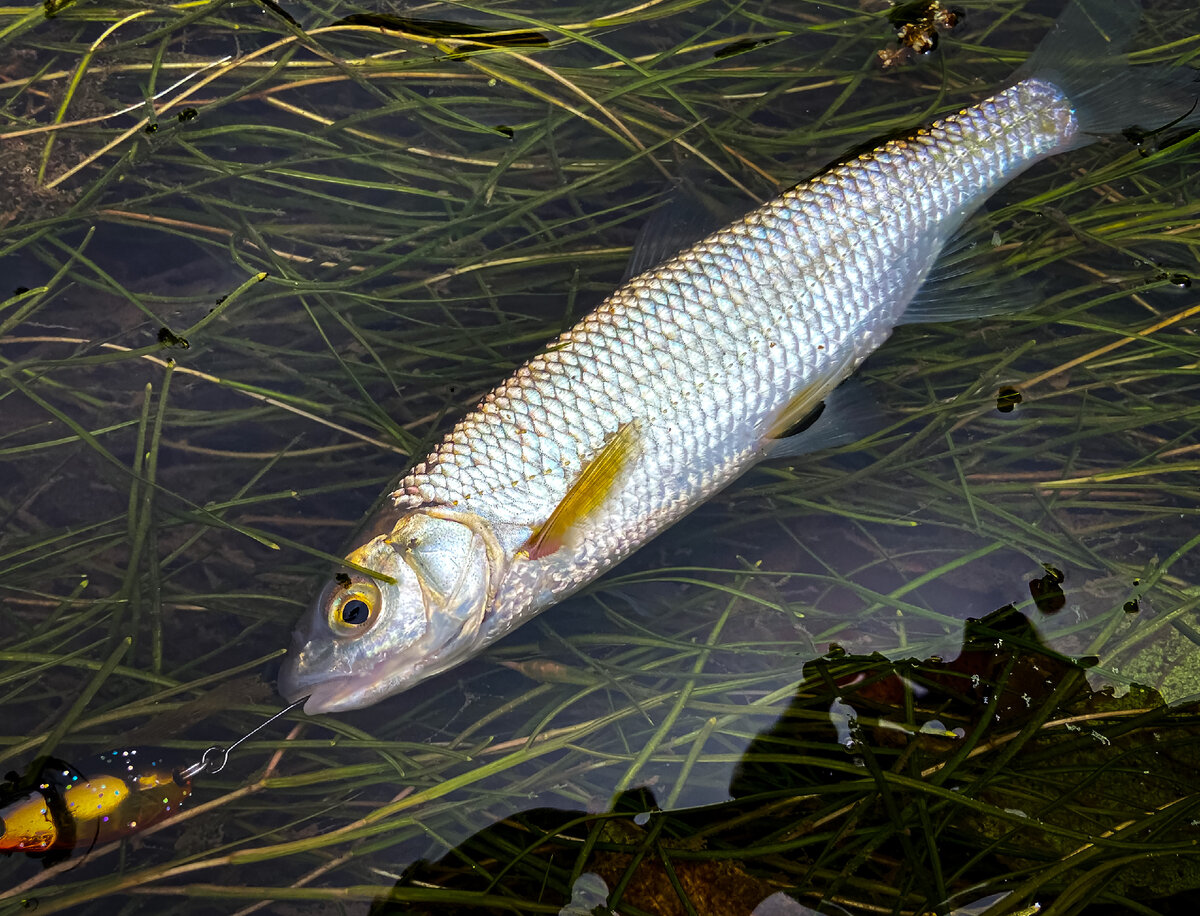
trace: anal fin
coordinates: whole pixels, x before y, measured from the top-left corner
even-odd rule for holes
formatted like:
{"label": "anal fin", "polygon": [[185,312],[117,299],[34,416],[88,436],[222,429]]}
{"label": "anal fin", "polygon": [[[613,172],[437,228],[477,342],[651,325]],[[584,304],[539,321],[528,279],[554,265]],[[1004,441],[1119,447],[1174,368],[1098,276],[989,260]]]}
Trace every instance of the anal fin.
{"label": "anal fin", "polygon": [[1038,304],[1038,290],[1028,279],[1015,277],[994,244],[995,232],[989,225],[985,214],[977,214],[949,240],[940,253],[923,283],[900,317],[899,324],[935,323],[984,318],[1027,311]]}

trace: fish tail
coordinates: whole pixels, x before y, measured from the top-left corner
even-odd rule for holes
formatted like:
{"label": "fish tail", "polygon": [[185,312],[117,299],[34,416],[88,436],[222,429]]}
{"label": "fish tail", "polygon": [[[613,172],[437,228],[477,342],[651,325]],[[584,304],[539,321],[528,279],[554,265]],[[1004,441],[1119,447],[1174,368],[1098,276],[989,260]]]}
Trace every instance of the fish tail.
{"label": "fish tail", "polygon": [[1126,53],[1142,17],[1141,0],[1069,0],[1068,6],[1030,58],[1014,73],[1014,82],[1035,78],[1052,84],[1064,93],[1074,109],[1079,128],[1067,147],[1080,147],[1102,137],[1134,129],[1150,133],[1166,127],[1185,128],[1200,125],[1200,81],[1195,70],[1187,67],[1131,66]]}

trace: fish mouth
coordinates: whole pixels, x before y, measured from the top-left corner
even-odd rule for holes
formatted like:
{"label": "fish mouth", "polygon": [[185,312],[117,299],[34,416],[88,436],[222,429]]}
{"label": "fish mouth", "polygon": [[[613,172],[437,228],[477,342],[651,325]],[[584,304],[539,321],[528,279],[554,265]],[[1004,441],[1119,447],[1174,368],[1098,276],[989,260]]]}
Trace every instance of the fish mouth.
{"label": "fish mouth", "polygon": [[304,707],[304,712],[309,715],[346,711],[369,705],[375,701],[371,696],[365,695],[356,677],[342,677],[327,680],[310,688]]}
{"label": "fish mouth", "polygon": [[304,712],[309,715],[359,708],[374,702],[375,666],[367,670],[359,670],[351,674],[332,674],[309,671],[303,663],[304,651],[297,655],[294,648],[285,660],[277,678],[276,690],[289,704],[305,700]]}
{"label": "fish mouth", "polygon": [[475,640],[469,640],[464,644],[448,645],[443,640],[436,651],[423,643],[380,659],[368,667],[356,667],[353,673],[305,672],[299,657],[284,665],[277,679],[277,692],[291,703],[305,699],[304,712],[309,715],[342,712],[367,707],[444,671],[478,648]]}
{"label": "fish mouth", "polygon": [[424,667],[422,653],[403,652],[382,658],[369,665],[361,659],[356,662],[352,672],[332,673],[327,670],[305,670],[302,651],[297,657],[284,665],[277,679],[277,692],[291,703],[305,699],[304,712],[309,715],[343,712],[368,707],[397,692],[399,683],[408,686],[425,678],[417,675]]}
{"label": "fish mouth", "polygon": [[372,687],[377,687],[371,672],[353,675],[328,677],[317,682],[301,677],[293,667],[281,672],[277,684],[277,691],[290,703],[304,702],[304,712],[309,715],[346,711],[370,705],[378,699]]}

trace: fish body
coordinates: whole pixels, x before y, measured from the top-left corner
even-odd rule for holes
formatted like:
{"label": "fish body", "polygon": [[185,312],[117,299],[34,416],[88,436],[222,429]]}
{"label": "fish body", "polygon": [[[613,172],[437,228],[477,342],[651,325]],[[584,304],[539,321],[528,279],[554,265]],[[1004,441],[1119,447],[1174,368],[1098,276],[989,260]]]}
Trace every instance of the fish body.
{"label": "fish body", "polygon": [[[1021,170],[1070,142],[1078,128],[1067,99],[1050,84],[1031,80],[803,183],[626,284],[484,399],[398,487],[392,498],[400,514],[436,508],[474,515],[496,531],[510,564],[480,630],[488,641],[592,579],[734,480],[771,451],[783,417],[801,419],[890,336],[945,244],[979,203]],[[633,443],[619,480],[596,511],[579,520],[574,544],[538,559],[513,557],[559,506],[580,474],[620,430],[631,428]]]}
{"label": "fish body", "polygon": [[308,713],[360,707],[452,666],[598,576],[764,458],[805,448],[779,436],[816,406],[902,323],[944,246],[990,193],[1039,160],[1086,142],[1076,102],[1059,83],[1032,73],[990,98],[807,180],[629,282],[490,393],[395,489],[392,505],[348,561],[360,570],[334,578],[297,634],[296,646],[281,676],[281,691],[292,700],[309,694]]}

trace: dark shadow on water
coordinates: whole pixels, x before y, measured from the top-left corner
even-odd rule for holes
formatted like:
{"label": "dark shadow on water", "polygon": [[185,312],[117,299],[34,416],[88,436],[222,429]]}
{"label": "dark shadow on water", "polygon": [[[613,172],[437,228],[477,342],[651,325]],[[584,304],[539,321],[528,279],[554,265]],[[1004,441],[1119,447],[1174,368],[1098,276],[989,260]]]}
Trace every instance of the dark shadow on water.
{"label": "dark shadow on water", "polygon": [[[1178,853],[1196,839],[1196,768],[1200,763],[1200,722],[1196,705],[1169,710],[1155,691],[1136,689],[1121,697],[1088,687],[1083,666],[1044,647],[1027,618],[1010,606],[968,623],[957,657],[901,660],[836,653],[809,662],[792,702],[776,724],[754,739],[736,764],[726,802],[689,810],[661,811],[662,792],[651,786],[620,792],[603,813],[534,806],[478,832],[436,861],[420,860],[407,868],[390,896],[373,904],[374,916],[529,912],[667,914],[938,913],[1020,912],[1035,900],[1075,900],[1090,913],[1118,913],[1132,901],[1153,902],[1155,914],[1183,913],[1200,888],[1193,852],[1181,866]],[[1112,845],[1086,842],[1088,833],[1110,836]]]}

